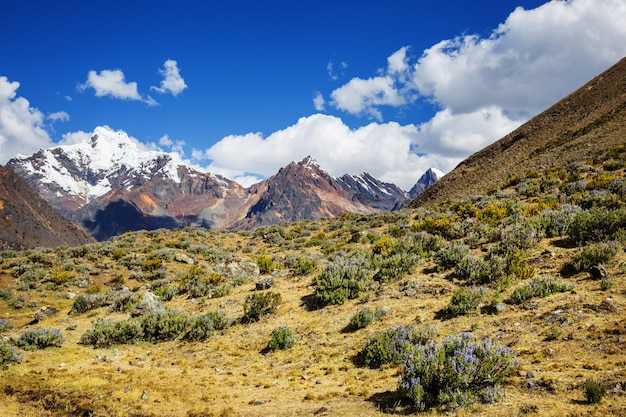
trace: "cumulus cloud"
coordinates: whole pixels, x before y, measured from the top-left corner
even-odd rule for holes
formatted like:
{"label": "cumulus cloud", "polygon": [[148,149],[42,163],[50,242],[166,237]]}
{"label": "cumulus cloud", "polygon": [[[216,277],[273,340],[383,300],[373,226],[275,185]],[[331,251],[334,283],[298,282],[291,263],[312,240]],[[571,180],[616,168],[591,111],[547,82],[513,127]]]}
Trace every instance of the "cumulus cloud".
{"label": "cumulus cloud", "polygon": [[126,82],[124,73],[117,68],[116,70],[103,70],[99,72],[93,71],[89,71],[87,81],[79,86],[80,91],[90,88],[94,89],[96,97],[101,97],[108,96],[116,99],[141,101],[146,103],[151,106],[159,104],[150,96],[143,97],[138,91],[137,82]]}
{"label": "cumulus cloud", "polygon": [[62,135],[62,139],[59,143],[59,145],[71,145],[83,142],[89,140],[92,134],[87,132],[81,131],[74,132],[69,132]]}
{"label": "cumulus cloud", "polygon": [[[315,114],[310,116],[300,118],[295,124],[264,137],[259,133],[249,133],[245,135],[231,135],[224,138],[206,150],[194,150],[191,157],[198,163],[207,159],[211,161],[206,170],[220,174],[246,185],[272,175],[292,161],[299,161],[311,154],[330,175],[338,176],[348,173],[359,174],[365,171],[384,181],[395,183],[408,190],[428,168],[435,166],[441,169],[450,169],[451,162],[435,153],[425,156],[419,156],[410,150],[419,136],[418,128],[413,125],[403,126],[394,122],[382,124],[374,123],[352,130],[338,117],[320,114]],[[241,178],[247,178],[247,184]]]}
{"label": "cumulus cloud", "polygon": [[153,86],[150,88],[160,93],[170,93],[175,96],[179,94],[188,87],[181,76],[177,65],[177,61],[169,59],[165,61],[163,68],[159,72],[164,77],[159,87]]}
{"label": "cumulus cloud", "polygon": [[19,153],[26,154],[34,153],[40,149],[50,146],[52,142],[44,126],[45,115],[37,109],[32,107],[27,99],[17,96],[16,92],[21,83],[15,81],[11,82],[4,76],[0,76],[0,164],[4,164]]}
{"label": "cumulus cloud", "polygon": [[421,154],[430,153],[443,157],[438,168],[448,170],[452,168],[451,161],[458,161],[500,138],[536,114],[542,111],[626,55],[626,3],[621,0],[580,0],[560,1],[554,0],[532,10],[517,8],[488,36],[466,35],[442,41],[428,48],[416,59],[409,56],[410,48],[405,45],[388,57],[386,67],[370,78],[357,77],[332,91],[330,105],[341,111],[382,121],[384,109],[414,104],[419,100],[430,102],[440,108],[433,118],[417,126],[413,149]]}

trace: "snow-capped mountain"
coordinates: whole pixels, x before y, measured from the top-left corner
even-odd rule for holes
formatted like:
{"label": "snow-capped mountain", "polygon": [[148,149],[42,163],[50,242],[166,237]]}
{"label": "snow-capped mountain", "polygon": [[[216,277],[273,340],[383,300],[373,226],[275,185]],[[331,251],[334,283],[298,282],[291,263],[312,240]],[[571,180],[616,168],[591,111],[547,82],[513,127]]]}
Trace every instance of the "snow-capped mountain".
{"label": "snow-capped mountain", "polygon": [[[409,201],[411,195],[393,184],[384,183],[366,173],[356,176],[347,174],[341,177],[332,177],[311,157],[290,164],[268,179],[247,188],[220,176],[196,170],[186,165],[177,154],[148,149],[143,145],[123,132],[117,132],[107,127],[97,127],[88,140],[71,145],[63,145],[39,151],[31,156],[18,156],[7,164],[28,182],[55,210],[79,224],[101,241],[130,230],[181,227],[185,226],[228,229],[233,228],[248,229],[281,222],[330,217],[349,211],[364,214],[398,209]],[[432,173],[428,181],[436,180],[436,174]]]}
{"label": "snow-capped mountain", "polygon": [[130,190],[156,176],[169,179],[175,182],[180,182],[178,169],[182,162],[178,154],[151,150],[121,131],[116,132],[107,127],[97,127],[88,140],[70,145],[63,145],[42,150],[31,156],[17,156],[6,164],[21,176],[61,213],[68,214],[112,190]]}
{"label": "snow-capped mountain", "polygon": [[412,200],[420,194],[427,188],[436,182],[445,175],[442,171],[434,168],[430,168],[423,174],[417,182],[411,189],[408,193],[408,198]]}

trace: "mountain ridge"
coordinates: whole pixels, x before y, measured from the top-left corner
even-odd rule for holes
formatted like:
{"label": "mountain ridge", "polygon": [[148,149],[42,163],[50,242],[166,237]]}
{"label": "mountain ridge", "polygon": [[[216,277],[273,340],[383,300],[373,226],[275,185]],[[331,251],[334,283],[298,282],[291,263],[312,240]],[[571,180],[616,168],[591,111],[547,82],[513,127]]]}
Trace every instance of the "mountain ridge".
{"label": "mountain ridge", "polygon": [[[200,171],[185,164],[177,154],[148,149],[121,131],[116,132],[107,127],[97,127],[90,139],[71,145],[62,145],[37,152],[30,157],[20,156],[9,161],[9,165],[34,188],[60,213],[80,225],[100,241],[131,230],[161,228],[198,227],[228,229],[250,229],[282,222],[308,219],[313,220],[339,215],[346,211],[365,214],[399,209],[413,197],[416,189],[422,190],[436,180],[438,175],[430,174],[422,177],[409,193],[395,185],[382,182],[367,173],[332,177],[310,156],[281,168],[274,176],[246,188],[222,176]],[[109,166],[102,160],[111,160]]]}

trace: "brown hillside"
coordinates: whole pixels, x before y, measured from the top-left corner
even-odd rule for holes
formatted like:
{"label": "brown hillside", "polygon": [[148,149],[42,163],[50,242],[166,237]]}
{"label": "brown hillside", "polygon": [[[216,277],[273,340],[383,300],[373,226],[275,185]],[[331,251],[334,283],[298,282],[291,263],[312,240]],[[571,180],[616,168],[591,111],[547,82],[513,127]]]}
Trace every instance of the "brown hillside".
{"label": "brown hillside", "polygon": [[616,64],[549,108],[503,138],[466,159],[453,170],[409,204],[412,208],[463,199],[470,195],[485,194],[490,187],[500,186],[513,176],[522,174],[531,169],[539,170],[582,161],[612,147],[626,142],[626,57]]}
{"label": "brown hillside", "polygon": [[77,226],[53,210],[51,206],[42,199],[21,177],[14,173],[12,169],[0,166],[0,249],[22,249],[38,247],[56,247],[64,245],[75,246],[91,243],[95,240]]}

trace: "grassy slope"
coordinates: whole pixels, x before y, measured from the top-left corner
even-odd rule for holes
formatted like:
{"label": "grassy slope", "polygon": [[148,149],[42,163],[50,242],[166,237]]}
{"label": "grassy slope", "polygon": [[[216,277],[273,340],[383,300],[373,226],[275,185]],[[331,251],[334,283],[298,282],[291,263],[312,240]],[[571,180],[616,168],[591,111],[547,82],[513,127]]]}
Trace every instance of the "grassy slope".
{"label": "grassy slope", "polygon": [[[376,216],[345,216],[332,220],[281,225],[250,233],[226,233],[197,230],[139,232],[85,247],[88,255],[73,257],[70,249],[8,253],[0,266],[0,288],[17,288],[22,280],[11,276],[15,269],[40,255],[51,263],[43,269],[47,273],[70,261],[75,264],[69,284],[53,285],[41,279],[32,290],[13,292],[13,298],[24,295],[21,309],[0,298],[0,318],[8,318],[16,328],[3,335],[16,339],[25,328],[60,328],[67,341],[59,348],[23,352],[25,360],[0,372],[0,414],[33,416],[60,415],[167,416],[217,415],[248,416],[333,415],[358,416],[407,411],[395,394],[401,370],[390,365],[377,371],[357,366],[353,360],[367,337],[385,329],[418,322],[437,326],[441,338],[471,330],[477,337],[494,336],[517,352],[521,368],[511,378],[503,399],[496,404],[480,404],[451,413],[455,415],[546,415],[626,415],[626,394],[609,392],[599,405],[586,405],[582,387],[586,379],[595,379],[610,388],[626,381],[625,321],[626,281],[623,266],[626,262],[623,245],[606,267],[614,285],[606,291],[584,271],[565,279],[576,286],[574,290],[531,300],[532,305],[510,305],[499,314],[478,313],[451,318],[439,318],[454,289],[464,284],[448,277],[449,271],[437,271],[431,255],[401,280],[370,291],[368,296],[337,306],[311,309],[308,302],[313,294],[315,278],[328,260],[322,260],[316,273],[298,277],[288,268],[277,268],[274,291],[282,294],[283,304],[275,314],[254,324],[239,324],[245,298],[254,291],[254,282],[245,283],[223,298],[191,299],[186,295],[176,296],[166,305],[196,315],[217,309],[236,321],[228,330],[203,342],[172,341],[155,344],[143,342],[97,349],[76,343],[96,318],[125,319],[129,314],[111,312],[105,307],[79,315],[67,315],[73,302],[65,298],[67,292],[106,291],[114,280],[134,289],[156,283],[134,279],[129,269],[111,257],[96,253],[105,246],[127,249],[141,262],[159,251],[186,253],[194,257],[200,267],[214,268],[216,258],[237,257],[254,261],[258,255],[318,254],[323,258],[337,250],[367,252],[376,238],[418,229],[423,219],[434,212],[424,209]],[[562,267],[580,251],[562,237],[544,238],[528,250],[527,262],[535,267],[538,276],[559,275]],[[343,331],[353,314],[362,307],[391,307],[390,313],[368,327],[354,332]],[[293,349],[262,354],[273,329],[286,323],[299,337]],[[167,259],[163,281],[175,285],[190,266]],[[38,324],[29,324],[35,311],[43,305],[55,306],[61,313]],[[522,207],[538,206],[551,199],[541,195],[520,198]],[[603,160],[595,160],[595,168],[583,170],[582,177],[590,179],[601,169]],[[545,333],[556,326],[563,332],[556,340],[545,341]],[[495,243],[479,243],[472,252],[483,256]],[[618,312],[599,309],[605,299],[611,299]],[[514,186],[501,190],[500,199],[516,194]],[[404,289],[410,280],[418,292],[409,297]],[[503,299],[524,282],[518,282],[501,292]],[[89,281],[87,289],[75,285],[84,278]],[[561,314],[556,323],[548,323],[555,312]],[[623,178],[624,168],[610,174]],[[317,239],[322,245],[306,244]],[[439,208],[445,216],[449,208]]]}

